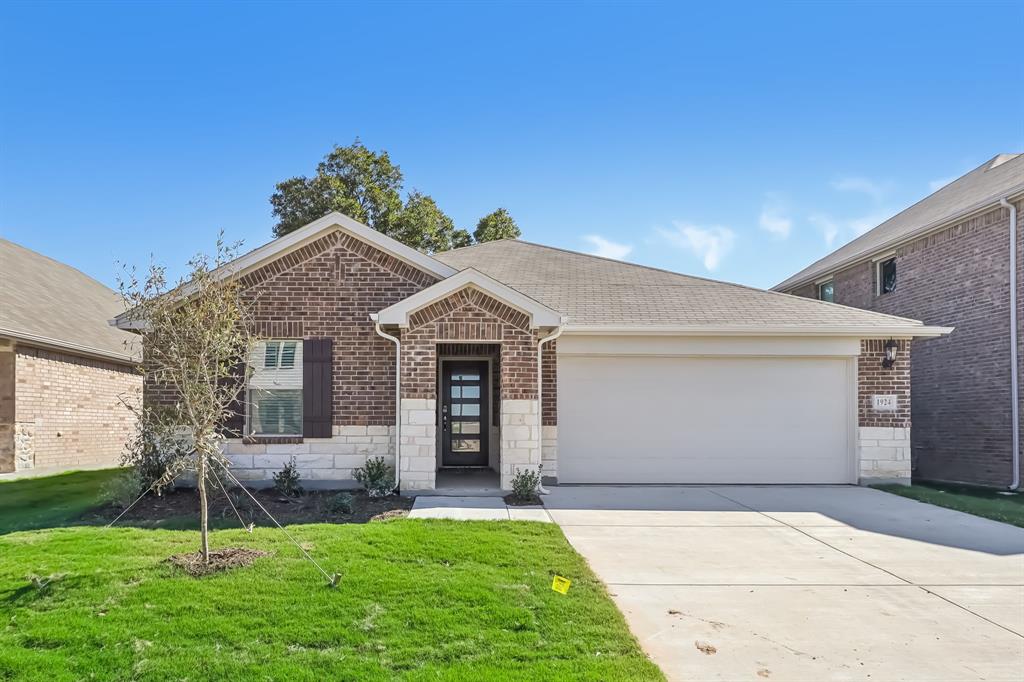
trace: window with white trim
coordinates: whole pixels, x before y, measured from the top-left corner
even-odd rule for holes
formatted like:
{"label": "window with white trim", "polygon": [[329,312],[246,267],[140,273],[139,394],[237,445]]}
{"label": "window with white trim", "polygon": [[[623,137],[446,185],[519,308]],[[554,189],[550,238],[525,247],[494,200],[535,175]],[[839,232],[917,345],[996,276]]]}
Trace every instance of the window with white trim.
{"label": "window with white trim", "polygon": [[817,286],[817,299],[828,302],[834,302],[834,284],[832,280],[827,280],[829,281],[819,283]]}
{"label": "window with white trim", "polygon": [[251,372],[247,388],[247,433],[258,436],[293,436],[302,435],[303,416],[302,341],[298,340],[281,339],[263,341],[256,343],[250,355]]}
{"label": "window with white trim", "polygon": [[877,286],[876,290],[878,295],[895,292],[897,279],[896,258],[892,257],[877,262],[877,267],[876,280]]}

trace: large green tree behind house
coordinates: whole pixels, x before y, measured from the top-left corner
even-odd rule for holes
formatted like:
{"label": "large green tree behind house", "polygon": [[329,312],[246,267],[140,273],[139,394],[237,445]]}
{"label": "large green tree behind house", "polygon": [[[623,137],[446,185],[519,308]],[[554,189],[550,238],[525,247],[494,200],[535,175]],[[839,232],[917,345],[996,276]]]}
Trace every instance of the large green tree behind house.
{"label": "large green tree behind house", "polygon": [[[270,201],[278,221],[274,228],[275,236],[283,236],[333,211],[339,211],[414,248],[430,253],[439,252],[472,244],[474,239],[467,230],[457,228],[451,218],[440,209],[432,197],[415,190],[410,191],[404,201],[401,195],[404,179],[400,168],[384,150],[377,152],[369,149],[358,140],[346,147],[336,146],[318,165],[314,177],[294,177],[278,183]],[[499,209],[481,220],[476,231],[476,242],[519,236],[518,227],[505,209]]]}
{"label": "large green tree behind house", "polygon": [[505,208],[500,208],[490,214],[480,219],[472,237],[478,242],[483,242],[520,237],[521,233],[515,221]]}

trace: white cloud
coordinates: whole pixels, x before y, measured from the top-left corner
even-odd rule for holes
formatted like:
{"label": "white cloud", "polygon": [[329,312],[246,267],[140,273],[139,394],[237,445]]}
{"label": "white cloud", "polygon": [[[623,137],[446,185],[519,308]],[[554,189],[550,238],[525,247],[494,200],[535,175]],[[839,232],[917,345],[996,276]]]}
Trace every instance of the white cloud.
{"label": "white cloud", "polygon": [[827,215],[821,214],[813,214],[808,217],[809,221],[821,230],[827,246],[831,247],[834,243],[841,229],[839,223]]}
{"label": "white cloud", "polygon": [[891,187],[888,183],[885,184],[872,181],[866,178],[857,176],[850,176],[833,181],[831,184],[834,189],[845,192],[859,192],[867,195],[877,202],[881,201],[889,191]]}
{"label": "white cloud", "polygon": [[759,224],[761,228],[776,237],[781,239],[785,239],[789,237],[792,227],[792,220],[786,213],[785,207],[780,200],[774,198],[771,198],[763,204],[759,219]]}
{"label": "white cloud", "polygon": [[582,238],[591,244],[593,248],[589,253],[592,255],[619,260],[625,259],[633,250],[633,246],[629,244],[623,244],[611,241],[599,235],[586,235]]}
{"label": "white cloud", "polygon": [[736,239],[735,233],[727,227],[717,226],[702,227],[687,223],[675,221],[673,230],[658,228],[658,233],[671,244],[683,250],[691,252],[702,260],[705,268],[709,271],[716,270],[725,256],[731,251]]}

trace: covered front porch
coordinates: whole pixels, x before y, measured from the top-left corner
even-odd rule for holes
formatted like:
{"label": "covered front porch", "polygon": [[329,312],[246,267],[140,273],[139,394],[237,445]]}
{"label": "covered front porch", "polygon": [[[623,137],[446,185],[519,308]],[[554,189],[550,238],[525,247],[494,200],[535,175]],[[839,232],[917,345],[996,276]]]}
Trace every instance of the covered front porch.
{"label": "covered front porch", "polygon": [[465,271],[380,312],[376,319],[378,331],[392,339],[399,348],[399,443],[398,462],[401,490],[411,492],[431,490],[497,492],[510,490],[515,473],[521,469],[536,469],[541,465],[542,431],[539,405],[542,391],[538,360],[546,342],[554,339],[562,320],[556,313],[475,271]]}

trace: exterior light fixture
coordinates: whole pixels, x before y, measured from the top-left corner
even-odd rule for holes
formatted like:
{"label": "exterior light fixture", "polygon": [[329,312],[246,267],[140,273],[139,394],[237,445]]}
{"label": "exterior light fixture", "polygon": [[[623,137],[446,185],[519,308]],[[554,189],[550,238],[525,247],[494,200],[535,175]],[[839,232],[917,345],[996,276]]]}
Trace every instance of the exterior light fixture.
{"label": "exterior light fixture", "polygon": [[882,362],[882,366],[887,369],[891,369],[894,365],[897,357],[898,344],[895,340],[891,339],[884,344],[885,357]]}

